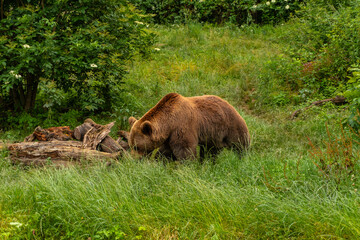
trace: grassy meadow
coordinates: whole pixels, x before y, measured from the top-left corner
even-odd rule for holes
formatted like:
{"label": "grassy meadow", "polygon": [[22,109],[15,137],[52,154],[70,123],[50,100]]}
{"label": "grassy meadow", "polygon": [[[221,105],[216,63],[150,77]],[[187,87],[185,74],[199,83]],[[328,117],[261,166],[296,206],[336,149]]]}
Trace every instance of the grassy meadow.
{"label": "grassy meadow", "polygon": [[[263,105],[258,97],[266,93],[261,77],[270,73],[266,66],[278,56],[284,54],[289,42],[282,35],[289,26],[271,26],[238,28],[230,26],[218,27],[196,24],[189,25],[157,26],[151,29],[159,35],[152,55],[145,58],[139,58],[130,65],[122,98],[133,99],[116,115],[103,121],[118,120],[122,128],[129,127],[123,122],[131,115],[141,116],[164,95],[170,92],[177,92],[185,96],[215,94],[227,100],[237,109],[247,122],[252,138],[252,148],[241,158],[234,152],[225,149],[217,157],[215,163],[209,159],[202,164],[196,161],[170,162],[150,158],[139,160],[124,157],[109,167],[102,163],[57,169],[50,166],[43,168],[24,168],[10,165],[7,151],[0,152],[0,239],[356,239],[360,238],[360,201],[358,176],[335,173],[325,179],[317,167],[318,160],[310,154],[309,138],[314,145],[325,149],[324,141],[328,141],[326,124],[333,137],[342,135],[338,119],[345,112],[328,107],[311,109],[295,121],[289,120],[289,114],[302,106],[278,107]],[[27,133],[23,132],[15,139],[8,138],[5,132],[1,135],[4,140],[21,140]],[[353,152],[357,150],[354,141]]]}

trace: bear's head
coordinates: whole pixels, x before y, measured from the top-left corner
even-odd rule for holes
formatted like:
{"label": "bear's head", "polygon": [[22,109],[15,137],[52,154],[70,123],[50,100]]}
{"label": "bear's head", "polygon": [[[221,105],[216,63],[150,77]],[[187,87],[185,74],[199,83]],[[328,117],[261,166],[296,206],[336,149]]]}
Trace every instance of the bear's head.
{"label": "bear's head", "polygon": [[159,147],[159,143],[155,140],[154,133],[154,128],[153,124],[149,121],[148,120],[144,121],[140,121],[135,119],[134,117],[130,117],[129,119],[129,123],[131,127],[130,133],[129,136],[129,140],[128,142],[133,156],[140,155],[145,155],[152,152],[155,149]]}

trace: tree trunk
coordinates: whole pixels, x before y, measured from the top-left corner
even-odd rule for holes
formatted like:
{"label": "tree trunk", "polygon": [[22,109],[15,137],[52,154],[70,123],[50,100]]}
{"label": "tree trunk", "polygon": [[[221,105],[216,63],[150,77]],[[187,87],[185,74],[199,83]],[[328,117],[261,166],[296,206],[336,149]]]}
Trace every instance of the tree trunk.
{"label": "tree trunk", "polygon": [[29,112],[31,109],[31,105],[33,97],[33,86],[35,83],[34,78],[33,76],[29,76],[27,80],[26,78],[26,94],[24,110],[27,112]]}
{"label": "tree trunk", "polygon": [[16,88],[12,88],[11,93],[14,104],[14,110],[19,110],[21,109],[23,105],[20,102],[20,98]]}
{"label": "tree trunk", "polygon": [[4,9],[3,4],[4,6],[4,0],[1,0],[1,20],[4,19]]}
{"label": "tree trunk", "polygon": [[123,148],[119,143],[109,136],[106,136],[102,141],[100,144],[101,148],[102,151],[110,153],[113,153],[121,151],[125,151],[126,149]]}
{"label": "tree trunk", "polygon": [[20,83],[20,84],[16,86],[16,88],[18,92],[19,98],[22,108],[24,107],[25,103],[25,95],[23,87],[23,84]]}
{"label": "tree trunk", "polygon": [[26,77],[26,92],[25,101],[23,106],[23,110],[24,108],[25,112],[29,112],[33,109],[35,105],[35,101],[37,93],[37,91],[39,80],[37,76],[32,74],[31,74]]}
{"label": "tree trunk", "polygon": [[32,91],[31,102],[30,110],[34,109],[35,105],[36,98],[37,94],[37,90],[39,82],[40,81],[36,81],[33,85],[32,87]]}

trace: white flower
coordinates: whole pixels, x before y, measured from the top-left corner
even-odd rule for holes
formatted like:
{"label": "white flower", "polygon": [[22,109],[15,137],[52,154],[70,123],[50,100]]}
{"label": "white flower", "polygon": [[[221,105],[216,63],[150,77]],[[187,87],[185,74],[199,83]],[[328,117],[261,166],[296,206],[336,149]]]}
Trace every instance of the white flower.
{"label": "white flower", "polygon": [[22,76],[19,74],[15,74],[15,71],[13,70],[12,69],[9,73],[12,75],[17,79],[21,78]]}
{"label": "white flower", "polygon": [[154,50],[159,51],[160,51],[160,48],[154,48]]}
{"label": "white flower", "polygon": [[286,2],[289,0],[284,0]]}
{"label": "white flower", "polygon": [[257,5],[253,5],[253,8],[257,8]]}
{"label": "white flower", "polygon": [[22,226],[22,223],[18,222],[10,222],[9,224],[12,226],[18,227],[18,228]]}
{"label": "white flower", "polygon": [[145,23],[138,21],[133,21],[137,24],[142,25]]}
{"label": "white flower", "polygon": [[199,0],[199,2],[204,2],[206,0]]}
{"label": "white flower", "polygon": [[29,48],[31,47],[27,44],[25,44],[24,43],[23,48]]}
{"label": "white flower", "polygon": [[272,3],[275,3],[277,1],[275,0],[271,0]]}
{"label": "white flower", "polygon": [[269,0],[268,2],[267,0],[266,5],[268,5],[269,7],[270,3]]}
{"label": "white flower", "polygon": [[99,67],[95,64],[93,63],[89,65],[91,66],[89,67],[95,68]]}
{"label": "white flower", "polygon": [[291,6],[287,5],[286,4],[285,9],[289,9],[290,7]]}

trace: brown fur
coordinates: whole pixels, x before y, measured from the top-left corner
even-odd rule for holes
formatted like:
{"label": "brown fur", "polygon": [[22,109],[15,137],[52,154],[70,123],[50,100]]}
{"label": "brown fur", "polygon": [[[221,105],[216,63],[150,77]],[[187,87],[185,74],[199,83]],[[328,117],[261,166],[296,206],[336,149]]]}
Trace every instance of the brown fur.
{"label": "brown fur", "polygon": [[132,127],[130,131],[129,140],[129,145],[136,153],[141,154],[149,153],[158,147],[160,153],[168,157],[173,157],[176,159],[182,159],[196,156],[196,147],[200,145],[200,154],[203,156],[207,148],[212,154],[225,147],[229,148],[236,147],[239,149],[245,149],[249,147],[250,141],[250,135],[246,124],[244,120],[234,108],[226,101],[219,97],[210,95],[191,97],[184,97],[176,93],[170,93],[165,96],[151,109],[142,117],[138,120],[132,117],[129,118],[129,122]]}

